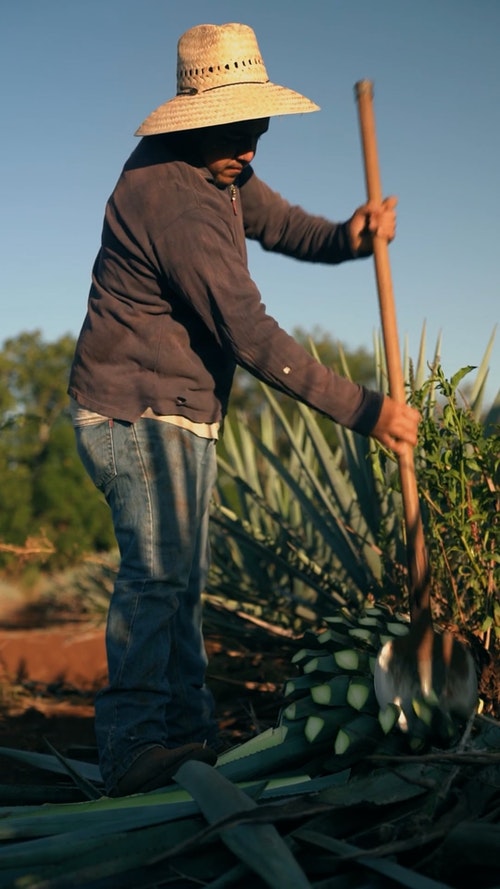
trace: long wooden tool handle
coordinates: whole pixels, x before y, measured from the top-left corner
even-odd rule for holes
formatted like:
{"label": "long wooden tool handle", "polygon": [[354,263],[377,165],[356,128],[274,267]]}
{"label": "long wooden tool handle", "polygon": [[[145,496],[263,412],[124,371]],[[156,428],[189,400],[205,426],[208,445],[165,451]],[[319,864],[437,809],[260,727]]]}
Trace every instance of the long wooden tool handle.
{"label": "long wooden tool handle", "polygon": [[[412,600],[417,599],[417,605],[424,605],[420,598],[428,596],[428,563],[419,504],[412,447],[408,446],[402,456],[398,457],[406,530],[409,579]],[[387,239],[375,236],[373,245],[376,277],[390,396],[399,403],[406,403],[405,391],[399,344],[395,305]],[[383,199],[379,167],[373,100],[373,83],[367,79],[356,83],[355,90],[358,108],[368,199],[380,203]]]}

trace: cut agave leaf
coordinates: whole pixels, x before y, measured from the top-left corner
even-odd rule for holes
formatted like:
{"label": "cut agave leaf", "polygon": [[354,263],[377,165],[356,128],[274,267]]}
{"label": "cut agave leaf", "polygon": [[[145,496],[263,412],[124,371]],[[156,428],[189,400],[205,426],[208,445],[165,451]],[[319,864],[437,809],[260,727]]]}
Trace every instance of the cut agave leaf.
{"label": "cut agave leaf", "polygon": [[[68,775],[68,770],[61,762],[58,757],[50,754],[45,754],[29,751],[19,750],[7,747],[2,747],[0,751],[1,755],[14,759],[42,770],[63,775]],[[66,757],[65,762],[82,776],[86,780],[96,784],[103,784],[99,766]]]}
{"label": "cut agave leaf", "polygon": [[305,663],[310,660],[316,657],[323,656],[328,656],[328,651],[322,651],[317,648],[301,648],[299,651],[295,652],[291,659],[292,663],[300,667]]}
{"label": "cut agave leaf", "polygon": [[434,701],[426,701],[421,698],[416,698],[412,700],[412,707],[418,719],[424,723],[424,725],[430,728],[432,723],[435,706]]}
{"label": "cut agave leaf", "polygon": [[280,723],[277,727],[266,730],[248,741],[231,749],[218,758],[216,769],[231,781],[241,781],[254,780],[272,773],[276,776],[289,768],[293,768],[304,762],[310,755],[310,749],[304,734],[304,722],[299,720]]}
{"label": "cut agave leaf", "polygon": [[386,631],[392,636],[404,636],[408,634],[409,630],[409,622],[406,623],[402,621],[391,621],[386,624]]}
{"label": "cut agave leaf", "polygon": [[331,655],[322,656],[313,658],[303,665],[304,675],[315,675],[322,674],[333,675],[333,674],[342,672],[342,665],[340,665],[334,655],[330,654]]}
{"label": "cut agave leaf", "polygon": [[319,634],[318,639],[321,646],[326,648],[331,651],[336,649],[339,645],[343,647],[349,642],[349,637],[356,628],[357,627],[348,627],[345,632],[330,628],[327,630]]}
{"label": "cut agave leaf", "polygon": [[317,712],[317,706],[312,697],[313,688],[311,691],[311,697],[303,698],[297,701],[291,703],[284,708],[281,713],[281,721],[286,720],[294,721],[304,719]]}
{"label": "cut agave leaf", "polygon": [[347,696],[347,703],[357,711],[366,710],[368,709],[376,713],[378,709],[377,700],[375,694],[373,681],[372,677],[361,676],[350,678]]}
{"label": "cut agave leaf", "polygon": [[[278,886],[292,886],[298,889],[310,889],[310,883],[294,857],[289,847],[272,824],[247,824],[238,822],[242,812],[257,809],[257,804],[251,800],[245,792],[226,779],[215,769],[205,763],[194,761],[188,761],[182,765],[176,773],[175,780],[193,796],[207,820],[212,825],[223,819],[224,824],[219,830],[221,838],[231,851],[243,861],[250,870],[258,874],[266,884],[274,889]],[[234,822],[227,823],[227,818],[234,814]]]}
{"label": "cut agave leaf", "polygon": [[310,744],[315,743],[333,740],[341,726],[352,718],[352,710],[347,707],[343,708],[334,708],[329,711],[325,711],[309,717],[306,722],[304,730],[305,737]]}
{"label": "cut agave leaf", "polygon": [[385,607],[379,606],[373,606],[365,608],[364,614],[367,616],[380,617],[385,619],[390,612]]}
{"label": "cut agave leaf", "polygon": [[376,630],[384,628],[385,622],[379,619],[376,615],[366,615],[358,618],[357,620],[357,624],[359,627],[372,628]]}
{"label": "cut agave leaf", "polygon": [[359,626],[351,629],[349,632],[351,638],[358,640],[364,645],[376,651],[380,648],[380,634],[372,629],[367,627],[363,627]]}
{"label": "cut agave leaf", "polygon": [[308,694],[313,687],[318,684],[318,679],[313,675],[303,675],[293,679],[287,680],[285,684],[283,694],[285,698],[291,698],[296,699]]}
{"label": "cut agave leaf", "polygon": [[386,805],[390,805],[416,797],[431,793],[439,773],[435,766],[412,763],[400,763],[397,770],[388,770],[384,768],[375,769],[368,774],[356,777],[342,785],[330,787],[320,791],[319,800],[329,803],[338,808],[355,805],[366,804],[381,808]]}
{"label": "cut agave leaf", "polygon": [[378,720],[381,728],[384,734],[388,734],[397,724],[401,713],[401,709],[396,703],[388,703],[385,707],[380,709],[378,715]]}
{"label": "cut agave leaf", "polygon": [[353,672],[358,672],[365,673],[370,665],[370,659],[367,653],[363,651],[359,651],[352,649],[345,649],[335,652],[333,655],[335,661],[338,666],[345,670],[349,670]]}
{"label": "cut agave leaf", "polygon": [[339,631],[347,633],[348,629],[356,625],[355,621],[351,617],[347,617],[342,614],[337,614],[335,615],[328,615],[323,618],[324,621],[329,627]]}
{"label": "cut agave leaf", "polygon": [[378,720],[374,717],[363,713],[340,728],[335,739],[334,750],[337,755],[342,755],[348,752],[358,751],[360,748],[364,750],[375,746],[380,736],[380,728]]}
{"label": "cut agave leaf", "polygon": [[350,679],[349,675],[338,675],[326,682],[311,688],[311,698],[317,705],[330,706],[337,706],[346,704],[347,695],[349,687]]}

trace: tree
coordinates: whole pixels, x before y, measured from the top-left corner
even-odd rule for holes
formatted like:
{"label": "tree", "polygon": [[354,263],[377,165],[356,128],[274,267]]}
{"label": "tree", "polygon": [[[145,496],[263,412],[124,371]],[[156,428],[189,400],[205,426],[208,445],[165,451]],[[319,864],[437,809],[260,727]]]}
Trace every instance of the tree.
{"label": "tree", "polygon": [[[28,537],[46,536],[54,545],[54,553],[48,564],[62,566],[86,552],[111,548],[115,543],[107,508],[85,472],[78,456],[68,409],[67,382],[75,344],[74,340],[69,334],[52,343],[45,343],[39,330],[6,341],[0,354],[0,482],[2,493],[2,506],[0,510],[0,540],[20,546]],[[13,555],[2,555],[2,564],[16,565]]]}

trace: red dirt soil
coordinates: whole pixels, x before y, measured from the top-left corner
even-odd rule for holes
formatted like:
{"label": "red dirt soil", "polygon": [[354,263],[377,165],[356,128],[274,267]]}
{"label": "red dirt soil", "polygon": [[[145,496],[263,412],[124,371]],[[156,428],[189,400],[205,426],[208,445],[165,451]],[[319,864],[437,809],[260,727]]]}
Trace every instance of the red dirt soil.
{"label": "red dirt soil", "polygon": [[[1,746],[48,753],[47,741],[63,755],[93,759],[95,754],[93,696],[106,681],[106,664],[103,626],[83,621],[72,621],[39,629],[2,623],[0,618],[0,785],[34,781],[33,770],[15,765],[1,754]],[[206,640],[209,663],[208,682],[215,696],[221,736],[229,745],[239,743],[275,723],[281,702],[281,691],[284,682],[290,675],[290,659],[296,646],[290,639],[279,639],[266,650],[255,650],[250,633],[238,630],[235,634],[211,634]]]}

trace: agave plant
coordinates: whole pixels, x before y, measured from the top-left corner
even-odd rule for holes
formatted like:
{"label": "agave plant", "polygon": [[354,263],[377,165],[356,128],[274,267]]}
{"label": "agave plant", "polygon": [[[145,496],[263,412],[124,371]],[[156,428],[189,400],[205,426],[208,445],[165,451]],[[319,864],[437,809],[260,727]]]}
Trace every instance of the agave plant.
{"label": "agave plant", "polygon": [[[346,606],[355,614],[374,600],[393,601],[405,608],[405,552],[397,465],[390,455],[371,441],[332,424],[330,432],[314,412],[298,403],[290,420],[272,391],[263,386],[264,403],[256,432],[255,423],[241,413],[227,422],[224,440],[226,454],[219,457],[219,481],[213,517],[213,568],[207,590],[243,610],[299,631]],[[465,620],[471,588],[474,594],[474,628],[500,627],[500,617],[496,603],[499,541],[498,433],[489,429],[490,418],[479,421],[492,338],[466,402],[457,407],[458,386],[471,368],[464,368],[447,382],[439,363],[440,340],[436,345],[432,363],[426,365],[426,332],[423,328],[417,364],[404,357],[409,399],[420,408],[425,419],[416,462],[421,495],[427,506],[424,518],[429,539],[441,612],[447,619]],[[452,580],[455,569],[465,577],[464,563],[470,554],[470,533],[474,533],[475,559],[468,574],[469,585],[459,590]],[[384,389],[385,373],[382,348],[379,339],[375,343],[375,359],[379,386]],[[444,431],[458,442],[457,448],[443,449]],[[460,504],[446,490],[461,485]],[[453,472],[445,470],[453,449]],[[483,539],[478,540],[478,525],[484,527]],[[479,579],[481,572],[485,578],[484,596]],[[350,373],[341,351],[344,374]],[[442,531],[445,520],[453,535]]]}
{"label": "agave plant", "polygon": [[260,414],[260,428],[257,435],[243,414],[226,424],[224,441],[227,457],[219,457],[220,476],[213,518],[213,569],[209,589],[261,613],[264,609],[268,619],[301,627],[302,620],[314,620],[341,605],[360,608],[369,592],[376,596],[385,588],[398,583],[404,553],[398,527],[399,493],[384,481],[380,455],[373,443],[341,428],[335,441],[327,439],[317,416],[305,406],[299,404],[290,422],[273,393],[263,386],[265,402]]}
{"label": "agave plant", "polygon": [[[370,443],[345,431],[333,451],[312,412],[300,405],[292,424],[288,421],[272,393],[264,389],[267,402],[260,415],[260,435],[255,435],[243,417],[239,417],[237,430],[228,422],[225,433],[225,445],[230,459],[219,458],[219,467],[221,475],[213,517],[213,571],[208,589],[259,613],[265,612],[267,619],[299,626],[302,618],[309,619],[329,613],[339,605],[359,606],[369,591],[376,593],[382,589],[384,569],[380,538],[385,537],[385,553],[392,550],[392,562],[398,559],[398,535],[395,529],[396,504],[392,500],[392,491],[383,492],[378,476],[380,469],[378,455]],[[284,460],[275,445],[282,430],[287,435],[288,455]]]}

